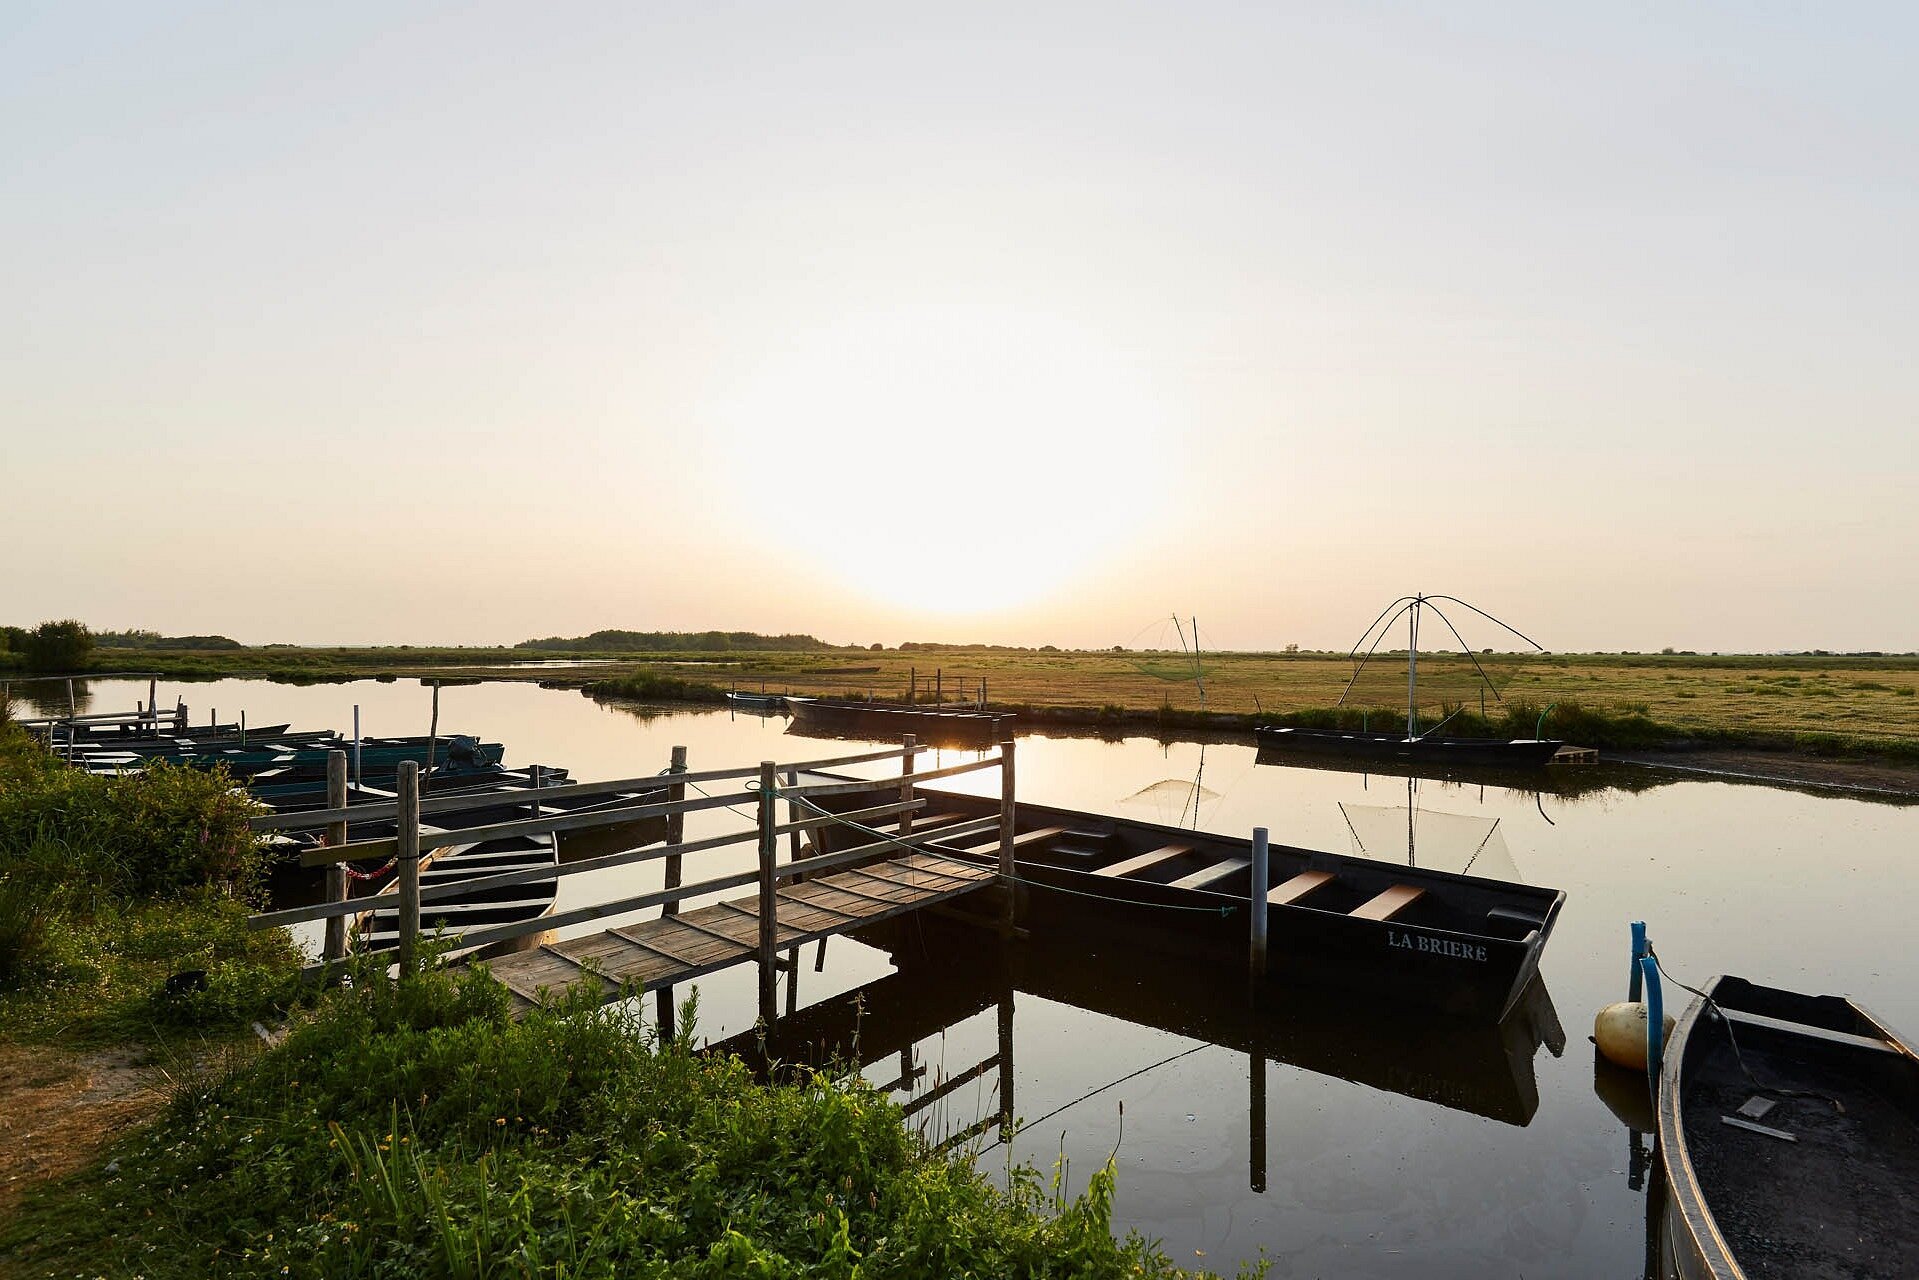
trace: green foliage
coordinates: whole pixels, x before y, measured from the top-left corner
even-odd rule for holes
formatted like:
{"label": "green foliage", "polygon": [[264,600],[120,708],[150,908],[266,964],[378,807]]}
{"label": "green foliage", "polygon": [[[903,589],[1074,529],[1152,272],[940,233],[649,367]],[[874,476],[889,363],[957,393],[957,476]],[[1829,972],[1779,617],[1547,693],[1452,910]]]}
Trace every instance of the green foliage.
{"label": "green foliage", "polygon": [[26,635],[23,646],[29,669],[46,672],[67,672],[84,670],[94,648],[94,638],[85,626],[76,619],[43,622]]}
{"label": "green foliage", "polygon": [[660,1045],[623,1016],[578,1005],[510,1020],[504,992],[481,972],[435,973],[397,983],[366,969],[275,1049],[223,1077],[185,1091],[155,1127],[114,1152],[115,1164],[39,1194],[0,1238],[0,1257],[49,1273],[323,1277],[1138,1276],[1179,1274],[1158,1250],[1136,1237],[1112,1238],[1112,1166],[1072,1200],[1022,1169],[1003,1193],[968,1165],[927,1153],[891,1101],[854,1076],[760,1084],[737,1059],[693,1052],[690,1023],[681,1039]]}
{"label": "green foliage", "polygon": [[713,683],[643,671],[620,677],[592,682],[585,691],[597,700],[626,699],[646,701],[675,701],[724,702],[728,690]]}
{"label": "green foliage", "polygon": [[165,636],[149,630],[99,631],[94,637],[98,647],[138,650],[212,651],[224,650],[237,650],[244,647],[237,641],[222,635]]}

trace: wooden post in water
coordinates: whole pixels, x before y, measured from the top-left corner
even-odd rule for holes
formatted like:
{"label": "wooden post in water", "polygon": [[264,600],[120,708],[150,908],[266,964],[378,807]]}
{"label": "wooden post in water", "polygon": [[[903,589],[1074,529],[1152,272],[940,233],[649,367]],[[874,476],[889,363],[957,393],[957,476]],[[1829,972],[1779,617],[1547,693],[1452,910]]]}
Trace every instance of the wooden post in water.
{"label": "wooden post in water", "polygon": [[[914,775],[916,771],[916,735],[906,733],[901,740],[905,753],[902,759],[902,770],[898,800],[903,804],[911,803],[914,798]],[[909,837],[913,830],[913,813],[909,810],[901,813],[898,830],[901,837]]]}
{"label": "wooden post in water", "polygon": [[399,762],[397,778],[398,817],[397,838],[397,868],[400,897],[398,920],[399,946],[399,965],[402,976],[411,976],[417,971],[417,947],[420,928],[420,883],[419,879],[420,833],[419,797],[420,766],[418,761],[407,760]]}
{"label": "wooden post in water", "polygon": [[353,705],[353,736],[352,781],[356,787],[362,786],[361,720],[359,703]]}
{"label": "wooden post in water", "polygon": [[909,705],[917,703],[917,672],[916,667],[910,668],[909,696],[908,701]]}
{"label": "wooden post in water", "polygon": [[936,668],[935,679],[935,706],[943,705],[943,668]]}
{"label": "wooden post in water", "polygon": [[[675,1011],[671,986],[656,991],[656,1016],[662,1036],[670,1039],[675,1031]],[[665,844],[675,847],[684,841],[684,814],[672,813],[666,817]],[[673,854],[665,859],[664,888],[676,889],[683,883],[681,855]],[[683,745],[671,747],[669,774],[685,773],[687,764],[687,748]],[[684,783],[670,783],[667,789],[669,803],[677,803],[685,800],[686,788]],[[662,916],[678,915],[680,908],[679,900],[670,900],[662,905]]]}
{"label": "wooden post in water", "polygon": [[188,717],[188,709],[183,700],[177,700],[174,718],[174,732],[178,735],[184,735],[187,727]]}
{"label": "wooden post in water", "polygon": [[240,712],[239,727],[239,746],[245,747],[247,739],[246,718],[246,713],[244,709]]}
{"label": "wooden post in water", "polygon": [[1000,742],[1002,785],[1000,820],[999,879],[1005,893],[1005,904],[1002,925],[1002,936],[1010,936],[1014,922],[1016,899],[1015,794],[1016,789],[1014,740],[1009,735]]}
{"label": "wooden post in water", "polygon": [[437,737],[437,728],[439,716],[440,681],[436,678],[432,683],[432,695],[429,740],[425,772],[428,787],[430,787],[436,759]]}
{"label": "wooden post in water", "polygon": [[1253,830],[1248,901],[1250,924],[1249,955],[1249,971],[1256,981],[1266,973],[1268,946],[1269,833],[1267,828],[1259,827]]}
{"label": "wooden post in water", "polygon": [[149,686],[149,695],[147,701],[150,716],[153,722],[154,732],[157,736],[158,728],[157,679],[150,677]]}
{"label": "wooden post in water", "polygon": [[[802,832],[796,828],[789,834],[789,861],[794,864],[802,860]],[[787,805],[787,819],[789,824],[798,822],[803,817],[798,800],[789,798]],[[790,790],[798,787],[798,775],[796,770],[788,770],[785,776],[785,784]]]}
{"label": "wooden post in water", "polygon": [[776,867],[777,846],[775,800],[777,786],[775,761],[763,761],[760,768],[759,819],[758,943],[759,1013],[763,1024],[770,1028],[777,1016],[776,964],[777,918],[774,874]]}
{"label": "wooden post in water", "polygon": [[[329,809],[342,810],[348,806],[347,761],[344,750],[330,750],[327,755],[327,805]],[[345,916],[327,918],[324,931],[323,960],[332,963],[345,960],[348,922]],[[345,863],[328,864],[325,874],[325,901],[332,903],[346,901],[350,882]],[[348,841],[348,823],[342,820],[327,824],[326,845],[338,849]]]}

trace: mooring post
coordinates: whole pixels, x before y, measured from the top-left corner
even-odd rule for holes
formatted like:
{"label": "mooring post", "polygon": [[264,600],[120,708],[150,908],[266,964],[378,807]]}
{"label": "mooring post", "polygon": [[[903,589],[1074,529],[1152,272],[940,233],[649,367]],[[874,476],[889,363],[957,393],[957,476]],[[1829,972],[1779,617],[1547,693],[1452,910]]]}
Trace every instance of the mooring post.
{"label": "mooring post", "polygon": [[362,740],[360,708],[359,704],[353,704],[353,741],[352,780],[355,787],[360,787],[363,781],[361,744]]}
{"label": "mooring post", "polygon": [[534,818],[541,816],[542,808],[539,792],[543,785],[543,766],[539,764],[532,764],[529,769],[529,778],[532,795],[529,808],[530,816]]}
{"label": "mooring post", "polygon": [[247,739],[246,714],[244,709],[240,712],[239,727],[239,746],[245,747]]}
{"label": "mooring post", "polygon": [[1640,967],[1643,972],[1646,998],[1646,1065],[1649,1089],[1653,1097],[1657,1098],[1663,1051],[1663,993],[1656,958],[1649,954],[1640,961]]}
{"label": "mooring post", "polygon": [[1629,980],[1629,1001],[1638,1002],[1642,997],[1642,983],[1641,962],[1648,952],[1646,924],[1642,921],[1635,921],[1630,925],[1631,939],[1631,958]]}
{"label": "mooring post", "polygon": [[[348,804],[346,753],[341,750],[330,750],[327,755],[327,808],[344,811]],[[339,962],[346,957],[347,917],[337,916],[326,919],[322,959],[329,963]],[[325,875],[325,900],[330,903],[344,902],[348,895],[349,880],[346,864],[336,862],[328,865]],[[326,845],[337,849],[347,842],[348,823],[342,819],[326,825]]]}
{"label": "mooring post", "polygon": [[[902,758],[902,770],[898,800],[903,804],[910,804],[914,798],[914,775],[916,771],[916,755],[917,739],[915,734],[905,734],[902,739],[904,754]],[[902,837],[909,837],[913,830],[913,814],[911,810],[901,812],[898,829]]]}
{"label": "mooring post", "polygon": [[429,787],[436,762],[437,734],[437,727],[439,716],[440,680],[434,679],[431,685],[432,690],[429,738],[425,774]]}
{"label": "mooring post", "polygon": [[419,879],[420,833],[419,796],[420,766],[418,761],[407,760],[399,762],[397,777],[398,820],[396,857],[400,897],[399,914],[399,965],[402,976],[412,976],[417,970],[417,947],[420,928],[420,883]]}
{"label": "mooring post", "polygon": [[[789,790],[789,798],[787,804],[787,820],[789,824],[797,823],[802,817],[800,805],[797,799],[790,798],[790,790],[798,787],[798,775],[796,770],[787,770],[784,779],[785,785]],[[803,833],[796,827],[789,834],[789,862],[794,863],[801,862],[803,854]]]}
{"label": "mooring post", "polygon": [[153,722],[155,735],[157,735],[159,717],[157,703],[157,678],[150,678],[149,685],[149,692],[147,703],[149,714]]}
{"label": "mooring post", "polygon": [[174,732],[179,735],[184,735],[187,728],[189,710],[183,700],[177,700],[174,718]]}
{"label": "mooring post", "polygon": [[1269,831],[1262,826],[1253,830],[1248,902],[1250,925],[1249,970],[1255,979],[1262,978],[1266,972],[1268,947]]}
{"label": "mooring post", "polygon": [[935,706],[943,705],[943,668],[936,668],[935,679]]}
{"label": "mooring post", "polygon": [[1015,819],[1015,743],[1009,735],[1000,742],[1002,788],[999,830],[999,878],[1005,894],[1005,903],[1002,921],[1002,935],[1010,935],[1015,917],[1016,900]]}
{"label": "mooring post", "polygon": [[776,953],[777,929],[775,879],[777,846],[775,800],[777,789],[777,767],[774,761],[763,761],[760,768],[759,818],[759,935],[758,944],[759,980],[759,1010],[762,1023],[770,1028],[777,1016]]}
{"label": "mooring post", "polygon": [[[683,843],[684,829],[684,814],[675,812],[666,816],[665,843],[671,847]],[[682,883],[682,855],[672,854],[665,859],[664,887],[668,889],[678,888]],[[670,753],[669,775],[686,773],[687,769],[687,747],[674,745]],[[667,790],[669,804],[683,803],[686,793],[685,783],[669,783]],[[662,915],[678,915],[680,907],[677,899],[663,904]]]}
{"label": "mooring post", "polygon": [[917,672],[916,667],[910,668],[909,685],[909,694],[908,701],[909,705],[915,704],[917,700]]}

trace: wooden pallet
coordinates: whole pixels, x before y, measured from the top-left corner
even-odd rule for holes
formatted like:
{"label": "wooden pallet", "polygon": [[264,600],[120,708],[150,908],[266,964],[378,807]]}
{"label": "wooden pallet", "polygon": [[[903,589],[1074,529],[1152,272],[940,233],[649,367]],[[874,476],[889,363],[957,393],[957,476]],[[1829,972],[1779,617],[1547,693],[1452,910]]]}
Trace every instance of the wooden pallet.
{"label": "wooden pallet", "polygon": [[[674,985],[758,957],[759,922],[757,894],[538,947],[489,962],[490,972],[513,993],[516,1014],[548,1002],[581,983],[597,980],[601,999],[618,999],[624,984],[654,988]],[[782,885],[778,891],[775,922],[779,949],[848,931],[977,890],[996,879],[993,870],[926,853],[913,853]]]}

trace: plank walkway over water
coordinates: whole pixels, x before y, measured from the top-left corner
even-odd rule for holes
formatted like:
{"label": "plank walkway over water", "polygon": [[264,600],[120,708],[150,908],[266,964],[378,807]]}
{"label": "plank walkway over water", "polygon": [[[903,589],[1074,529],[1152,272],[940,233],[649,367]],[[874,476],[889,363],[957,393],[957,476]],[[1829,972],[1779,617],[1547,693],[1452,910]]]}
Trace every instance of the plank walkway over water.
{"label": "plank walkway over water", "polygon": [[[488,961],[492,975],[513,993],[516,1014],[524,1012],[597,975],[603,999],[616,998],[625,982],[659,989],[758,958],[760,900],[757,894],[538,947]],[[780,950],[854,929],[967,894],[996,881],[994,870],[926,852],[913,852],[784,884],[777,890],[775,920]]]}

